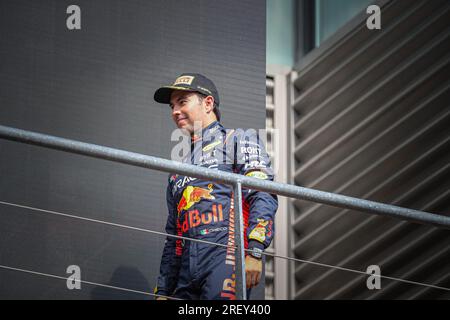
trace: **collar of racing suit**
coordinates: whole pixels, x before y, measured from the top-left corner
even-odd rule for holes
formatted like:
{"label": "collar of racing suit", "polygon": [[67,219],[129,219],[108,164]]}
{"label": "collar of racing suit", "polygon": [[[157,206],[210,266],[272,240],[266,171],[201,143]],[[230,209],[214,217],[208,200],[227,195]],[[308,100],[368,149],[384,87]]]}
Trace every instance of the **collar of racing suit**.
{"label": "collar of racing suit", "polygon": [[213,133],[212,130],[217,127],[217,129],[224,127],[219,123],[221,122],[218,121],[214,121],[206,127],[202,129],[202,133],[200,137],[194,135],[191,140],[191,145],[203,140],[210,132]]}

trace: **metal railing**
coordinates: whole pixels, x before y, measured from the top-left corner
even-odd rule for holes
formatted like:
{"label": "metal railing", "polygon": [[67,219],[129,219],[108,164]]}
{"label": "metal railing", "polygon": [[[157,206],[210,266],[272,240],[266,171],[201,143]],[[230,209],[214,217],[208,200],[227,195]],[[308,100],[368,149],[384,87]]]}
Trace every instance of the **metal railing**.
{"label": "metal railing", "polygon": [[450,229],[450,217],[430,213],[396,206],[347,196],[286,184],[252,178],[237,174],[214,170],[192,165],[107,147],[14,128],[0,125],[0,138],[87,156],[149,169],[184,175],[226,184],[233,186],[236,213],[235,217],[236,251],[236,298],[246,300],[245,279],[243,223],[241,193],[243,187],[271,193],[293,198],[325,204],[338,207],[357,210],[373,214],[383,215],[423,224],[431,225],[442,228]]}

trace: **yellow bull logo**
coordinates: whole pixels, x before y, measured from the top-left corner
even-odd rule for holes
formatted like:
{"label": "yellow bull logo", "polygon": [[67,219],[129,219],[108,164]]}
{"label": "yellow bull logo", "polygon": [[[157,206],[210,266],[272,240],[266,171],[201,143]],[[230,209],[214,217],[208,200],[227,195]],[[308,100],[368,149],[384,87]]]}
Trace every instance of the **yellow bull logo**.
{"label": "yellow bull logo", "polygon": [[216,198],[210,193],[213,191],[212,184],[209,184],[207,189],[191,186],[187,186],[184,190],[181,198],[178,204],[177,208],[178,214],[183,210],[187,210],[197,203],[203,199],[212,200]]}

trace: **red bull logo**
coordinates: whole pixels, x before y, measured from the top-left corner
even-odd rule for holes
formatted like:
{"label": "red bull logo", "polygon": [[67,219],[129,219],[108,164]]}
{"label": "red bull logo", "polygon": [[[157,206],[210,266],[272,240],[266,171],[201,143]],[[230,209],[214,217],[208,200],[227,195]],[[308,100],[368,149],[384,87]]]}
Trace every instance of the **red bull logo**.
{"label": "red bull logo", "polygon": [[182,231],[185,233],[191,228],[197,227],[201,225],[207,225],[213,223],[219,222],[224,220],[223,216],[222,205],[220,204],[212,204],[212,212],[201,213],[197,210],[192,210],[187,213],[184,220],[182,224]]}
{"label": "red bull logo", "polygon": [[207,189],[191,186],[187,186],[184,190],[181,199],[178,204],[177,209],[179,215],[182,210],[187,210],[197,203],[203,199],[212,200],[216,198],[210,193],[213,191],[212,184],[209,184]]}

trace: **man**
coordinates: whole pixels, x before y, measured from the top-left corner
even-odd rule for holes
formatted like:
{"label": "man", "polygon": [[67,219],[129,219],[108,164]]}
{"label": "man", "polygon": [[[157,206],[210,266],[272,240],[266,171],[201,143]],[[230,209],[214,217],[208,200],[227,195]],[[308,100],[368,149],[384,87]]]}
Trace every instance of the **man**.
{"label": "man", "polygon": [[[273,173],[270,167],[270,161],[255,131],[227,130],[220,124],[219,97],[217,89],[212,81],[200,74],[181,74],[172,85],[161,87],[154,94],[155,101],[171,105],[173,122],[191,136],[191,153],[184,161],[212,169],[216,169],[268,180],[273,180]],[[160,272],[155,290],[155,294],[185,299],[235,299],[235,250],[198,242],[167,237],[162,257]],[[234,235],[234,214],[233,191],[231,186],[179,175],[170,174],[167,190],[167,203],[169,212],[166,228],[167,233],[231,246],[235,246]],[[259,284],[262,271],[262,252],[271,242],[274,230],[274,216],[277,209],[277,197],[268,193],[244,189],[242,194],[244,215],[245,246],[253,251],[245,257],[247,290]],[[195,128],[197,123],[201,125],[201,132]]]}

